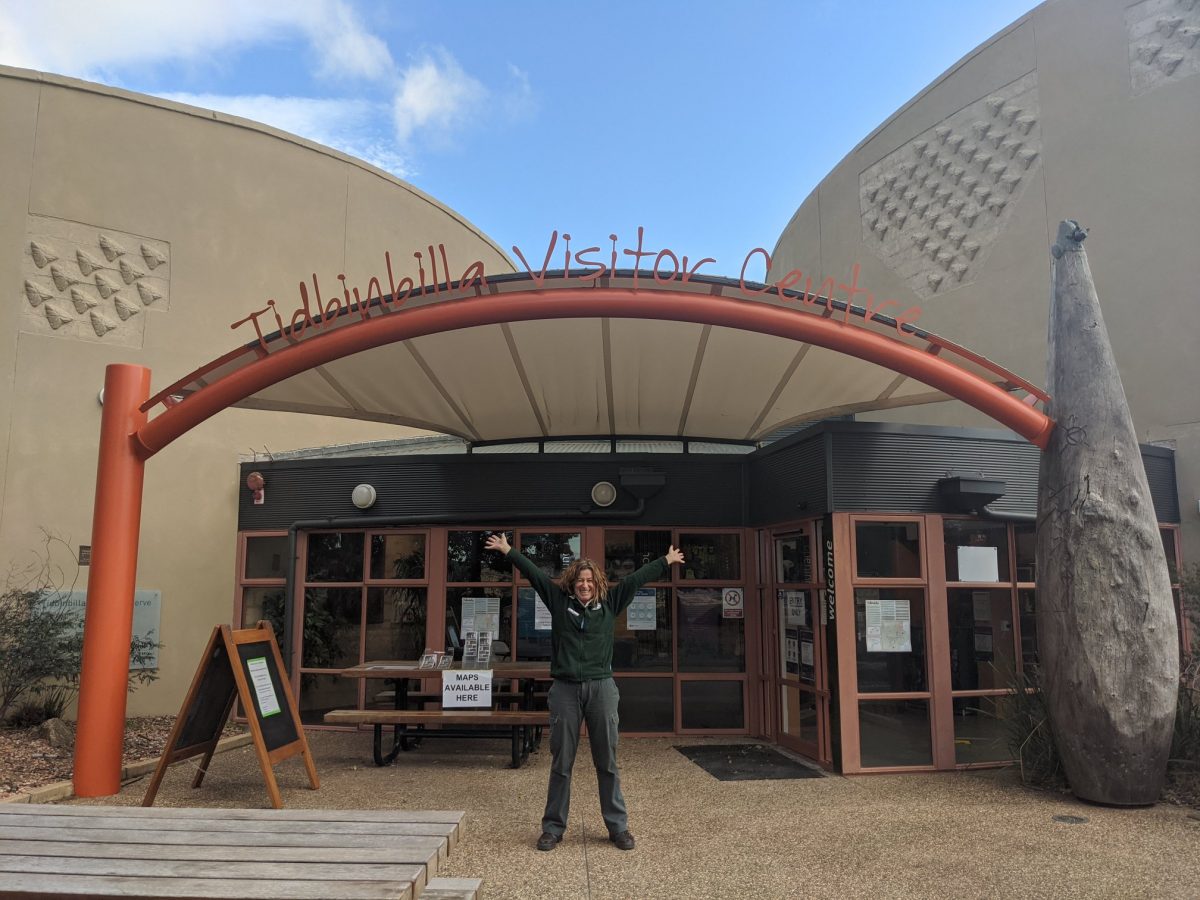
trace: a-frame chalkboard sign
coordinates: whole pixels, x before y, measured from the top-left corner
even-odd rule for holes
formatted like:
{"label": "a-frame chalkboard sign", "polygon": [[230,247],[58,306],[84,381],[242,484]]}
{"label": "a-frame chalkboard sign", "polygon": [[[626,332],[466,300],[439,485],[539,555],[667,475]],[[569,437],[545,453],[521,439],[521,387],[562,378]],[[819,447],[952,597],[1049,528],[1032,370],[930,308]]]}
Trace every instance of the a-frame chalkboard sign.
{"label": "a-frame chalkboard sign", "polygon": [[268,623],[261,620],[256,628],[235,630],[224,624],[214,629],[143,801],[143,807],[152,805],[168,766],[180,760],[204,754],[191,787],[199,788],[236,699],[245,712],[273,808],[280,809],[283,805],[272,767],[281,761],[301,753],[313,790],[319,788],[319,780],[273,631]]}

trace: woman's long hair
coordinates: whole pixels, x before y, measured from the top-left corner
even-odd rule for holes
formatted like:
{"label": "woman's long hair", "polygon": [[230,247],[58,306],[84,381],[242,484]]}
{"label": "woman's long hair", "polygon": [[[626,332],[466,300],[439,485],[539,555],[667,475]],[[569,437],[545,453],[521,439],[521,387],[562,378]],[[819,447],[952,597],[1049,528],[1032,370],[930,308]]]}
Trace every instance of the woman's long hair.
{"label": "woman's long hair", "polygon": [[588,569],[592,570],[597,599],[603,599],[609,590],[610,585],[603,569],[590,559],[578,559],[569,565],[557,581],[558,586],[566,593],[573,596],[575,584],[583,570]]}

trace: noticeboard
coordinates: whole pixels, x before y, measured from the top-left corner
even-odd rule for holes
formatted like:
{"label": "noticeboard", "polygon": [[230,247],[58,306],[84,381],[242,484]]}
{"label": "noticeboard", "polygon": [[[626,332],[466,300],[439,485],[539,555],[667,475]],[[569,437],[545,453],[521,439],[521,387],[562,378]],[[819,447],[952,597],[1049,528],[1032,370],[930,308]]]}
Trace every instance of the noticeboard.
{"label": "noticeboard", "polygon": [[214,628],[142,804],[151,807],[167,768],[177,761],[199,755],[204,756],[191,787],[199,788],[235,702],[240,700],[242,709],[248,712],[247,720],[273,807],[282,808],[282,801],[273,770],[274,764],[298,754],[302,755],[313,790],[319,788],[319,782],[273,631],[267,622],[259,622],[257,628],[234,630],[225,624]]}

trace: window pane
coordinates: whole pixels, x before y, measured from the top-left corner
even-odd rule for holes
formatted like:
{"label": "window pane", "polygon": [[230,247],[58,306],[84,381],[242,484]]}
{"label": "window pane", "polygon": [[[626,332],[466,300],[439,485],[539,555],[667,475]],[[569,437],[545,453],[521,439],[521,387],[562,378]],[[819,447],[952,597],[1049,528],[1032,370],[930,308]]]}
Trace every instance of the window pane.
{"label": "window pane", "polygon": [[284,598],[284,587],[259,587],[257,588],[244,588],[242,596],[241,628],[253,628],[258,621],[264,619],[270,622],[278,641],[282,640],[283,626]]}
{"label": "window pane", "polygon": [[921,574],[919,527],[917,523],[868,523],[858,522],[856,527],[857,576],[862,577],[920,578]]}
{"label": "window pane", "polygon": [[[379,659],[412,660],[420,657],[426,646],[427,597],[425,588],[405,588],[369,588],[367,592],[367,615],[364,657],[368,660]],[[445,648],[433,647],[438,651]]]}
{"label": "window pane", "polygon": [[952,690],[1008,689],[1013,684],[1015,649],[1011,592],[1007,589],[985,590],[951,589],[947,591],[948,601]]}
{"label": "window pane", "polygon": [[1009,696],[954,698],[955,757],[957,765],[1007,761],[1013,758],[1008,746],[1009,734],[1006,721],[1011,704]]}
{"label": "window pane", "polygon": [[1020,619],[1021,639],[1021,652],[1023,665],[1026,669],[1038,663],[1038,654],[1036,612],[1036,590],[1018,590],[1018,606]]}
{"label": "window pane", "polygon": [[739,681],[684,681],[680,683],[681,696],[682,728],[687,729],[739,729],[744,727],[743,683]]}
{"label": "window pane", "polygon": [[305,613],[302,644],[302,666],[308,668],[340,668],[359,664],[359,643],[362,601],[360,588],[308,588],[305,592]]}
{"label": "window pane", "polygon": [[724,579],[735,580],[740,579],[740,540],[738,534],[680,534],[680,544],[686,560],[683,565],[683,579],[706,579],[711,580]]}
{"label": "window pane", "polygon": [[949,519],[944,521],[944,533],[946,576],[948,581],[987,582],[1006,582],[1010,581],[1008,553],[1008,529],[1005,523]]}
{"label": "window pane", "polygon": [[581,537],[579,533],[533,533],[521,535],[519,539],[519,550],[551,578],[557,578],[572,562],[580,557]]}
{"label": "window pane", "polygon": [[861,764],[866,767],[932,765],[932,749],[928,702],[924,700],[860,702],[859,709]]}
{"label": "window pane", "polygon": [[1036,582],[1036,533],[1034,524],[1019,524],[1014,526],[1014,535],[1016,547],[1016,553],[1017,581],[1022,582]]}
{"label": "window pane", "polygon": [[[542,661],[551,659],[551,634],[548,611],[543,607],[536,591],[531,587],[519,587],[518,591],[517,640],[517,659],[524,661]],[[544,625],[541,629],[537,627],[539,617]]]}
{"label": "window pane", "polygon": [[915,692],[927,690],[924,619],[924,593],[919,589],[860,589],[855,589],[858,689],[862,693]]}
{"label": "window pane", "polygon": [[425,567],[426,539],[424,534],[376,534],[371,536],[371,549],[370,578],[375,579],[425,579]]}
{"label": "window pane", "polygon": [[664,588],[641,588],[631,606],[620,615],[615,623],[613,657],[614,671],[672,671],[672,641],[671,590]]}
{"label": "window pane", "polygon": [[814,575],[810,537],[805,534],[796,534],[775,538],[776,581],[780,583],[814,583]]}
{"label": "window pane", "polygon": [[332,533],[313,533],[308,536],[307,564],[305,579],[310,582],[353,582],[362,580],[363,566],[364,533],[358,532],[336,532]]}
{"label": "window pane", "polygon": [[679,605],[679,671],[702,672],[700,671],[745,672],[744,619],[723,618],[722,588],[691,588],[677,590]]}
{"label": "window pane", "polygon": [[797,677],[809,684],[815,681],[813,608],[812,593],[808,591],[780,589],[777,593],[780,614],[782,643],[780,650],[784,665],[785,676]]}
{"label": "window pane", "polygon": [[247,537],[246,546],[244,577],[248,579],[269,578],[283,578],[287,577],[288,537],[284,536]]}
{"label": "window pane", "polygon": [[501,554],[495,551],[485,551],[484,544],[491,531],[450,531],[448,535],[447,574],[449,582],[510,582],[512,578],[512,569]]}
{"label": "window pane", "polygon": [[1167,562],[1171,584],[1179,583],[1179,577],[1177,564],[1176,545],[1176,532],[1172,529],[1160,529],[1160,533],[1164,551]]}
{"label": "window pane", "polygon": [[303,674],[301,678],[300,696],[297,701],[302,725],[323,725],[325,713],[334,709],[358,707],[358,679],[345,678],[329,675]]}
{"label": "window pane", "polygon": [[817,741],[817,703],[815,694],[807,691],[802,691],[794,687],[785,685],[782,689],[783,732],[797,739],[812,742]]}
{"label": "window pane", "polygon": [[622,678],[615,679],[620,694],[619,707],[620,731],[625,732],[674,732],[674,680],[669,678]]}
{"label": "window pane", "polygon": [[605,561],[607,578],[614,581],[633,573],[638,569],[660,557],[665,556],[671,543],[671,532],[654,530],[610,530],[605,532]]}
{"label": "window pane", "polygon": [[462,659],[462,638],[467,632],[478,629],[478,623],[463,621],[463,598],[477,599],[493,597],[499,599],[500,617],[498,632],[493,636],[492,651],[494,660],[504,660],[510,658],[510,645],[512,629],[512,591],[506,587],[460,587],[446,589],[446,649],[454,649],[456,659]]}

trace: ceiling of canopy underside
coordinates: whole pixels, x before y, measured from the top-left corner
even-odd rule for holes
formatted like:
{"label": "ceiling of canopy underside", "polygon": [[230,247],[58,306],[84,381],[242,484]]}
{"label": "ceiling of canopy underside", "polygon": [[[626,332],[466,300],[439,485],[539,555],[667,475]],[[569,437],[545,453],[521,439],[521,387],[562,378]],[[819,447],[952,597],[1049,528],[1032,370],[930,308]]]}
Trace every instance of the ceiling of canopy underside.
{"label": "ceiling of canopy underside", "polygon": [[[624,317],[615,305],[614,314],[495,322],[409,337],[325,362],[253,392],[233,405],[394,423],[462,437],[471,442],[574,436],[673,436],[754,442],[786,426],[839,415],[947,400],[948,395],[880,364],[788,337],[698,322]],[[851,328],[869,328],[889,339],[934,355],[953,355],[956,366],[1010,390],[1025,384],[1000,368],[915,327],[902,334],[878,321],[867,325],[847,315]],[[198,370],[150,401],[170,405],[271,354],[296,352],[282,338],[266,337],[267,353],[252,343]],[[749,297],[739,283],[720,279],[671,286],[671,291],[729,298],[729,303],[791,305],[794,315],[820,315],[770,295]],[[529,281],[510,277],[488,285],[498,304],[507,293],[529,292]],[[416,297],[405,310],[456,302],[443,298]],[[329,329],[365,327],[354,316]],[[543,291],[547,303],[571,303],[554,297],[549,281]],[[826,309],[824,318],[843,315]]]}

